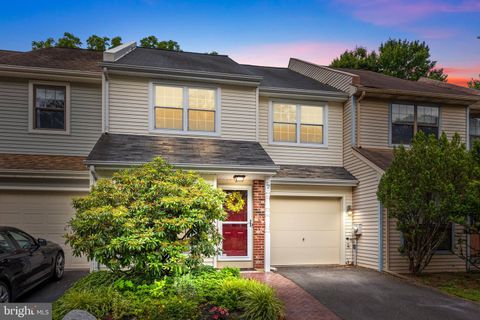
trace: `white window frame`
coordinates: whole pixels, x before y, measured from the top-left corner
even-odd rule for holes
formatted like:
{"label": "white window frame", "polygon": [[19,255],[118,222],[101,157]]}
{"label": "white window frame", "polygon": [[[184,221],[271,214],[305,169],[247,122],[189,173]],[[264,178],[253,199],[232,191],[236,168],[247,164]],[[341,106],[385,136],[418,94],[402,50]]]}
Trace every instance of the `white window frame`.
{"label": "white window frame", "polygon": [[[189,135],[210,136],[220,136],[221,132],[221,87],[210,85],[188,84],[182,83],[183,84],[168,82],[151,81],[149,87],[149,132],[152,133]],[[182,88],[183,92],[183,117],[182,122],[183,126],[183,130],[158,128],[155,127],[155,103],[156,99],[155,94],[155,85],[171,87]],[[215,131],[212,132],[188,130],[188,112],[189,108],[188,93],[188,88],[204,89],[215,90]]]}
{"label": "white window frame", "polygon": [[[226,191],[230,191],[245,190],[247,191],[247,256],[224,256],[221,252],[217,257],[218,261],[253,261],[253,205],[252,186],[226,185],[219,186],[219,188]],[[231,221],[219,221],[218,226],[219,232],[222,236],[223,232],[223,224],[244,224],[240,222]],[[220,244],[221,250],[223,247],[223,240]]]}
{"label": "white window frame", "polygon": [[[70,87],[70,83],[66,82],[62,82],[42,81],[30,80],[28,86],[28,132],[31,133],[63,135],[70,135],[70,106],[71,98]],[[60,86],[65,87],[65,129],[36,129],[34,125],[35,118],[34,109],[34,85],[56,86]]]}
{"label": "white window frame", "polygon": [[[328,148],[328,102],[296,101],[286,100],[269,100],[268,131],[269,145],[288,146],[296,147],[317,148]],[[273,136],[273,125],[274,121],[273,112],[273,106],[275,103],[290,104],[295,105],[297,114],[296,130],[296,134],[297,142],[286,142],[274,141]],[[314,106],[323,107],[323,144],[313,143],[304,143],[300,142],[301,122],[301,115],[300,106]]]}

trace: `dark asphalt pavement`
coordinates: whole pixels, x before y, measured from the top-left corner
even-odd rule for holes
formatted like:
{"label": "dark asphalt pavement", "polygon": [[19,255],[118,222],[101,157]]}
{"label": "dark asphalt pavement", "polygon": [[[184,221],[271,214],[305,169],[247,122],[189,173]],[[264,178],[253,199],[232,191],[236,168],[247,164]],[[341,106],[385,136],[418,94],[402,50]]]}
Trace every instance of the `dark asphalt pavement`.
{"label": "dark asphalt pavement", "polygon": [[427,287],[418,286],[393,276],[362,268],[352,268],[335,266],[321,267],[286,267],[278,268],[278,272],[296,283],[344,320],[463,320],[480,320],[480,304],[447,295]]}

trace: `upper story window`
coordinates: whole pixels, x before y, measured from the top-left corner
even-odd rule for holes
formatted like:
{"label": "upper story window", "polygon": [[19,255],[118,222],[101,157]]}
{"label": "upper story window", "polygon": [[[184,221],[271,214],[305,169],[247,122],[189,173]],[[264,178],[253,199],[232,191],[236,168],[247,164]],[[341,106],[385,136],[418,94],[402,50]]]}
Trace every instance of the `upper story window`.
{"label": "upper story window", "polygon": [[30,120],[30,131],[33,132],[56,133],[68,133],[69,129],[68,117],[69,93],[69,85],[61,83],[37,82],[30,82],[30,106],[29,110]]}
{"label": "upper story window", "polygon": [[271,109],[272,118],[271,135],[271,143],[295,144],[316,145],[325,145],[326,106],[321,106],[273,102]]}
{"label": "upper story window", "polygon": [[410,144],[414,136],[419,131],[423,131],[426,135],[434,134],[438,139],[439,131],[439,108],[437,107],[416,105],[402,104],[392,104],[391,109],[391,144],[396,145],[403,144],[407,145]]}
{"label": "upper story window", "polygon": [[201,133],[217,133],[219,124],[217,120],[218,116],[218,89],[181,86],[159,85],[154,85],[154,129]]}
{"label": "upper story window", "polygon": [[480,140],[480,114],[470,114],[469,127],[469,131],[470,137],[469,142],[470,140],[470,147],[472,147],[475,140]]}

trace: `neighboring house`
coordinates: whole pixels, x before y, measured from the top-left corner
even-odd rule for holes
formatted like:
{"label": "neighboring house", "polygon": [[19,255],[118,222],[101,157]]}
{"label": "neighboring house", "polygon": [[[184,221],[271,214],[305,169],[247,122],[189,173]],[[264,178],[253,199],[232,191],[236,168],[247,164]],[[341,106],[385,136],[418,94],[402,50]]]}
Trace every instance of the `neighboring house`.
{"label": "neighboring house", "polygon": [[[196,170],[210,183],[228,192],[237,191],[246,199],[246,208],[218,225],[223,237],[222,254],[209,261],[217,267],[230,265],[246,268],[268,269],[275,265],[349,264],[356,260],[359,265],[377,269],[404,270],[405,260],[396,250],[402,239],[379,205],[375,194],[379,178],[391,161],[393,143],[406,142],[419,127],[434,132],[460,133],[467,140],[469,110],[480,98],[468,92],[435,84],[406,81],[359,70],[336,70],[293,59],[287,69],[238,64],[227,56],[137,48],[135,43],[129,43],[100,54],[84,50],[54,48],[24,53],[0,52],[0,186],[0,223],[18,226],[61,243],[61,235],[72,210],[69,203],[72,196],[84,194],[98,178],[110,176],[116,170],[141,164],[161,155],[176,167]],[[459,270],[460,262],[451,254],[437,255],[431,265],[445,269]],[[358,252],[353,251],[352,232],[353,224],[362,224],[362,235],[358,237]],[[85,267],[86,260],[70,257],[67,250],[68,267]],[[410,122],[411,116],[429,123]]]}

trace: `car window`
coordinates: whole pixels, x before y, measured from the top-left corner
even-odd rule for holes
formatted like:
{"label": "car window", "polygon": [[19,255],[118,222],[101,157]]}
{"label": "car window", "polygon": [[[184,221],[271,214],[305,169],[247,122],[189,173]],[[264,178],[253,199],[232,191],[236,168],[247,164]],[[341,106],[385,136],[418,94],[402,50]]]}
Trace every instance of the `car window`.
{"label": "car window", "polygon": [[8,240],[5,235],[0,233],[0,254],[3,254],[8,253],[13,251],[14,249],[12,245]]}
{"label": "car window", "polygon": [[24,233],[16,231],[9,231],[10,234],[12,238],[16,241],[20,248],[25,249],[29,249],[35,246],[35,243],[32,238],[27,235]]}

